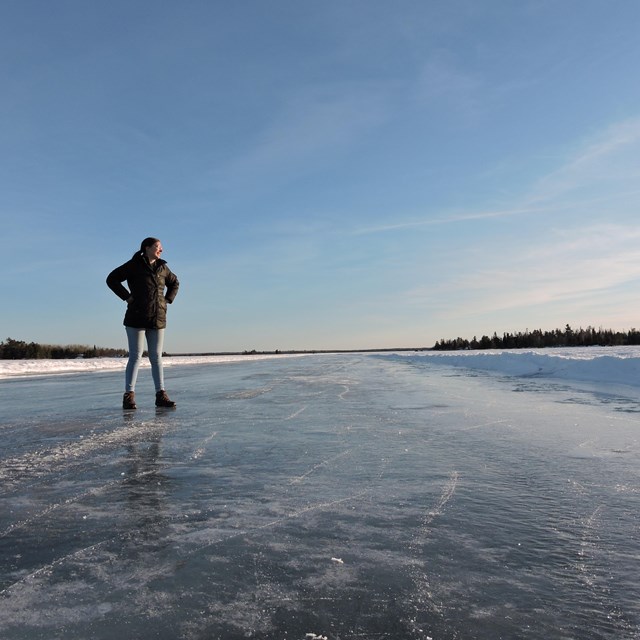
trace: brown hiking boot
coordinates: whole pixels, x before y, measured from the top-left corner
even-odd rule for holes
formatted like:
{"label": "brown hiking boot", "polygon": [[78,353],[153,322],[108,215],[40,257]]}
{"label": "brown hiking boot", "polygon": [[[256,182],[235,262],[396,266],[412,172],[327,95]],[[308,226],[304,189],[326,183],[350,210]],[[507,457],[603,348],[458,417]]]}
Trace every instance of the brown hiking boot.
{"label": "brown hiking boot", "polygon": [[137,408],[135,402],[135,395],[134,391],[124,392],[123,401],[123,409],[128,410],[132,410]]}
{"label": "brown hiking boot", "polygon": [[156,398],[155,403],[156,407],[160,407],[173,408],[176,406],[176,403],[170,400],[165,390],[161,390],[156,393]]}

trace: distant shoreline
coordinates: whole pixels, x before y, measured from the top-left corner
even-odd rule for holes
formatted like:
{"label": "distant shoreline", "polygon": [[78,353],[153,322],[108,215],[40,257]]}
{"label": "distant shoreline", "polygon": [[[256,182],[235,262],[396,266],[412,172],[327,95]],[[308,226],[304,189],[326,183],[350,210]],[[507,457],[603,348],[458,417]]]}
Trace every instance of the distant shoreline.
{"label": "distant shoreline", "polygon": [[337,349],[289,350],[261,351],[256,350],[246,351],[204,352],[176,353],[164,353],[162,357],[190,357],[195,356],[202,357],[209,356],[213,357],[218,356],[239,356],[262,355],[297,355],[320,354],[336,354],[359,353],[394,352],[415,352],[432,351],[434,347],[402,347],[398,348],[379,348],[357,349]]}

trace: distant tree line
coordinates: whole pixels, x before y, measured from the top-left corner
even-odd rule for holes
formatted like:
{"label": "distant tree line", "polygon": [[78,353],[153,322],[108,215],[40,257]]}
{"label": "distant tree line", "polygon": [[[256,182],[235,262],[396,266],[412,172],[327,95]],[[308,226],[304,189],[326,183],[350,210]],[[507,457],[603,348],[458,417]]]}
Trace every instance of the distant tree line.
{"label": "distant tree line", "polygon": [[632,345],[640,345],[640,331],[635,329],[624,332],[591,327],[573,330],[568,323],[564,330],[558,329],[547,331],[538,330],[513,333],[504,333],[502,337],[498,336],[496,332],[490,337],[483,335],[479,340],[475,337],[471,340],[464,339],[459,337],[455,339],[443,339],[435,343],[433,350],[495,349],[509,349],[555,347],[619,346]]}
{"label": "distant tree line", "polygon": [[0,342],[0,359],[59,359],[84,357],[84,358],[125,356],[128,351],[121,349],[116,349],[97,347],[95,345],[91,347],[84,345],[66,345],[64,346],[41,344],[33,342],[28,343],[24,341],[8,338],[4,341]]}

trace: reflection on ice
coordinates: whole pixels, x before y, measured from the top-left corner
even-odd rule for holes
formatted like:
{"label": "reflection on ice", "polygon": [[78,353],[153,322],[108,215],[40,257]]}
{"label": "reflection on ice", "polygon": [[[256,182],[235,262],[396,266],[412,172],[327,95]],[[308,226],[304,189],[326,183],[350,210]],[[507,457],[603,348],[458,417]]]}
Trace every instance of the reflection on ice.
{"label": "reflection on ice", "polygon": [[[0,466],[0,638],[225,638],[386,638],[588,637],[609,638],[635,637],[640,629],[637,576],[640,563],[634,545],[640,496],[638,426],[634,413],[616,413],[597,395],[587,404],[572,400],[589,394],[568,384],[546,383],[545,392],[484,377],[443,375],[443,368],[400,358],[350,355],[175,367],[169,375],[179,403],[177,412],[155,412],[150,402],[131,415],[117,411],[120,373],[43,379],[13,379],[2,384],[10,411],[0,424],[4,445]],[[59,390],[70,384],[86,401],[84,408]]]}

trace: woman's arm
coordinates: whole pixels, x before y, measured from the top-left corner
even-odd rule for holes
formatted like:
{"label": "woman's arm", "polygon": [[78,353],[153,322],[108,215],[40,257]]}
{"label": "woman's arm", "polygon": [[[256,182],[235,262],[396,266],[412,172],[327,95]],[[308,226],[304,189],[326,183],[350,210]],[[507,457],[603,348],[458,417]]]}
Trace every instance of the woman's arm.
{"label": "woman's arm", "polygon": [[127,281],[129,269],[128,270],[129,263],[125,263],[115,269],[107,276],[106,283],[113,292],[124,301],[129,302],[132,300],[132,295],[121,283],[126,280]]}
{"label": "woman's arm", "polygon": [[168,272],[165,279],[165,283],[167,288],[165,295],[165,299],[166,299],[168,303],[172,303],[176,296],[178,292],[179,286],[179,281],[175,274],[167,267]]}

